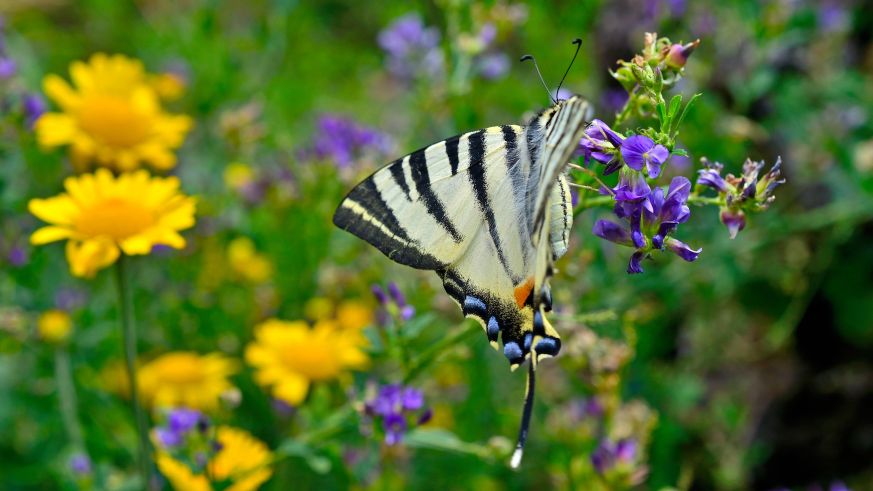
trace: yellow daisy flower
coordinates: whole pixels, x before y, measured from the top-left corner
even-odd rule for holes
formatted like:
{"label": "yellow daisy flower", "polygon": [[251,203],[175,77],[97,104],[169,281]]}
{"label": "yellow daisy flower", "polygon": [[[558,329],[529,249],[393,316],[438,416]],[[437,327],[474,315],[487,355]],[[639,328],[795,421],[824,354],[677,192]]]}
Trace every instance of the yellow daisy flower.
{"label": "yellow daisy flower", "polygon": [[91,278],[99,270],[113,264],[122,252],[129,255],[149,254],[155,245],[164,245],[178,249],[185,247],[185,239],[177,232],[194,226],[195,200],[179,192],[179,181],[176,177],[152,178],[143,170],[114,177],[107,169],[98,169],[96,173],[67,178],[64,183],[67,192],[51,198],[31,200],[28,205],[30,212],[51,225],[38,229],[31,237],[31,244],[38,245],[68,239],[66,253],[72,275]]}
{"label": "yellow daisy flower", "polygon": [[40,338],[51,343],[62,343],[68,338],[72,328],[72,322],[69,315],[61,310],[53,309],[45,312],[40,315],[37,321],[37,331]]}
{"label": "yellow daisy flower", "polygon": [[201,355],[191,352],[172,352],[161,356],[144,365],[137,370],[139,389],[144,405],[152,408],[173,407],[186,407],[207,412],[218,408],[221,395],[235,388],[227,378],[239,371],[237,362],[219,353]]}
{"label": "yellow daisy flower", "polygon": [[93,162],[122,171],[133,170],[146,163],[159,170],[171,169],[176,163],[174,151],[182,144],[193,123],[188,116],[167,114],[161,107],[160,99],[140,61],[120,55],[109,56],[97,53],[86,63],[78,61],[71,64],[70,73],[74,88],[57,75],[47,75],[43,82],[44,91],[60,108],[62,112],[49,112],[42,115],[35,123],[36,136],[40,144],[47,147],[70,146],[74,160],[78,164]]}
{"label": "yellow daisy flower", "polygon": [[339,304],[336,311],[336,318],[338,323],[343,327],[347,329],[361,329],[372,324],[374,320],[374,315],[372,307],[360,300],[346,300]]}
{"label": "yellow daisy flower", "polygon": [[246,361],[256,368],[255,378],[258,383],[271,388],[273,396],[292,405],[299,405],[305,398],[312,382],[325,381],[338,378],[349,369],[360,369],[367,366],[369,359],[363,349],[368,343],[359,331],[338,328],[333,322],[324,321],[316,323],[311,329],[304,321],[290,322],[272,319],[255,327],[255,340],[248,345],[245,354]]}
{"label": "yellow daisy flower", "polygon": [[158,452],[155,459],[158,468],[171,484],[174,489],[180,491],[213,491],[207,475],[215,482],[229,480],[234,483],[224,490],[229,491],[254,491],[272,476],[272,470],[268,465],[272,458],[271,453],[266,445],[243,430],[224,426],[219,426],[216,431],[217,440],[220,445],[220,449],[207,464],[207,474],[194,474],[188,466],[164,452]]}
{"label": "yellow daisy flower", "polygon": [[230,242],[227,249],[227,256],[229,265],[232,271],[238,276],[252,283],[258,284],[266,282],[272,276],[273,270],[273,266],[270,260],[264,255],[256,251],[255,246],[252,240],[246,237],[239,237]]}

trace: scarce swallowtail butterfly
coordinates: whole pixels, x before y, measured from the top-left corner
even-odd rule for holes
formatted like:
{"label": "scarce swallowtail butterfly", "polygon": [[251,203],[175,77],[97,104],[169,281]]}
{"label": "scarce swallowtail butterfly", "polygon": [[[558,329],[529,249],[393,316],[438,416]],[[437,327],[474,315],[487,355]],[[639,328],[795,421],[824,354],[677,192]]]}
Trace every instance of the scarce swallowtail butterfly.
{"label": "scarce swallowtail butterfly", "polygon": [[495,126],[458,135],[427,146],[386,165],[352,189],[339,205],[332,219],[335,225],[369,242],[392,260],[414,268],[436,271],[449,295],[460,307],[464,315],[480,322],[492,347],[502,351],[513,370],[529,358],[530,364],[523,414],[516,450],[510,463],[514,468],[520,464],[532,408],[537,361],[557,355],[561,347],[560,336],[545,316],[552,306],[549,284],[554,262],[566,252],[573,215],[570,191],[565,170],[585,130],[590,105],[578,95],[559,101],[530,119],[526,126],[513,125]]}

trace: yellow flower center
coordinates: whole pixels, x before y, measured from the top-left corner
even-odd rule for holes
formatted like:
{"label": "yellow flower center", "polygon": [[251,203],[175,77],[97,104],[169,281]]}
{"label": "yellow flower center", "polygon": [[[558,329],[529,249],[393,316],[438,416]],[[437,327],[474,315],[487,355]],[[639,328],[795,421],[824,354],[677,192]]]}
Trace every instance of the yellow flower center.
{"label": "yellow flower center", "polygon": [[146,208],[136,203],[118,198],[111,198],[97,204],[89,209],[84,210],[76,224],[77,230],[83,234],[91,237],[108,236],[116,240],[123,240],[129,237],[140,233],[155,223],[154,215]]}
{"label": "yellow flower center", "polygon": [[189,384],[199,384],[203,382],[205,378],[203,370],[203,361],[194,355],[181,353],[181,354],[165,355],[159,370],[160,374],[160,379],[167,384],[176,384],[180,385]]}
{"label": "yellow flower center", "polygon": [[281,358],[287,367],[311,380],[326,380],[335,378],[340,372],[342,367],[336,352],[337,347],[329,343],[327,339],[310,338],[306,343],[296,343],[285,346],[281,353]]}
{"label": "yellow flower center", "polygon": [[94,138],[109,146],[122,148],[134,146],[146,140],[149,136],[152,124],[151,118],[133,105],[132,101],[127,98],[110,95],[94,94],[84,99],[77,115],[81,128]]}

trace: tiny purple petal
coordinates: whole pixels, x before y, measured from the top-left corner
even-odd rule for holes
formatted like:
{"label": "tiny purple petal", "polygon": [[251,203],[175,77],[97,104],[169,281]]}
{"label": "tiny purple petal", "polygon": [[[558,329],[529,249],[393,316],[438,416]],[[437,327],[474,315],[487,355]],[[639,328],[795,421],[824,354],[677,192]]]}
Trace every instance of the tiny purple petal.
{"label": "tiny purple petal", "polygon": [[159,444],[164,447],[177,447],[183,443],[183,435],[179,433],[163,427],[157,427],[155,430],[155,436]]}
{"label": "tiny purple petal", "polygon": [[638,248],[643,248],[646,244],[644,235],[641,230],[641,225],[642,211],[638,211],[638,212],[631,215],[631,219],[630,223],[631,229],[631,237],[633,244]]}
{"label": "tiny purple petal", "polygon": [[371,291],[377,300],[381,305],[386,305],[388,301],[387,293],[377,284],[373,284],[371,287]]}
{"label": "tiny purple petal", "polygon": [[430,408],[426,408],[421,414],[418,419],[417,421],[417,425],[421,425],[425,424],[431,420],[433,416],[433,410]]}
{"label": "tiny purple petal", "polygon": [[655,145],[652,139],[643,135],[635,135],[627,138],[621,146],[621,154],[625,162],[630,168],[638,171],[642,170],[648,159],[646,155]]}
{"label": "tiny purple petal", "polygon": [[0,79],[6,79],[10,78],[15,75],[17,70],[17,66],[16,61],[12,59],[7,57],[2,57],[0,60]]}
{"label": "tiny purple petal", "polygon": [[412,388],[405,388],[402,393],[402,405],[404,410],[411,411],[417,410],[423,407],[424,401],[424,396],[422,391]]}
{"label": "tiny purple petal", "polygon": [[630,246],[632,243],[629,231],[623,226],[609,220],[605,220],[599,219],[595,224],[592,230],[593,234],[603,239],[616,243]]}
{"label": "tiny purple petal", "polygon": [[504,53],[483,54],[479,59],[477,63],[478,70],[482,77],[487,80],[495,80],[503,77],[510,71],[511,63],[509,57]]}
{"label": "tiny purple petal", "polygon": [[660,174],[662,164],[666,161],[669,156],[669,152],[666,147],[658,144],[649,152],[649,157],[646,161],[647,171],[650,178],[657,178]]}
{"label": "tiny purple petal", "polygon": [[692,262],[696,260],[702,251],[702,247],[696,250],[692,249],[689,245],[673,238],[666,238],[665,244],[668,250],[679,256],[685,261]]}
{"label": "tiny purple petal", "polygon": [[401,307],[406,305],[406,301],[405,297],[395,282],[389,282],[388,289],[389,293],[397,305]]}
{"label": "tiny purple petal", "polygon": [[198,411],[185,408],[180,408],[169,411],[167,418],[167,425],[170,431],[181,433],[186,433],[198,425],[202,419],[206,419],[204,415]]}
{"label": "tiny purple petal", "polygon": [[627,463],[632,462],[636,455],[637,445],[635,440],[628,439],[619,441],[615,450],[616,458],[620,461]]}
{"label": "tiny purple petal", "polygon": [[741,210],[733,211],[729,209],[725,209],[721,211],[720,218],[722,222],[728,229],[731,240],[732,239],[736,238],[737,234],[744,229],[746,224],[745,213]]}
{"label": "tiny purple petal", "polygon": [[697,184],[711,187],[719,192],[728,192],[729,190],[727,183],[720,175],[718,169],[710,168],[702,169],[698,171],[699,177],[698,175]]}
{"label": "tiny purple petal", "polygon": [[627,274],[639,274],[644,272],[644,271],[641,265],[641,261],[644,256],[644,252],[636,251],[630,258],[627,270]]}
{"label": "tiny purple petal", "polygon": [[400,308],[400,316],[402,320],[407,321],[414,317],[416,312],[415,308],[411,305],[407,305]]}

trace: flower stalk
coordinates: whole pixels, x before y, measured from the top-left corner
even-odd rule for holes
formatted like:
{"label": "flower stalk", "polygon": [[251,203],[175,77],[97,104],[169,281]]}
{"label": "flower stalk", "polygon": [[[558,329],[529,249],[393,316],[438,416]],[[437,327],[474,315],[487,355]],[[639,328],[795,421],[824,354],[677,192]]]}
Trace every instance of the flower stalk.
{"label": "flower stalk", "polygon": [[137,460],[143,482],[143,488],[154,489],[151,478],[151,454],[146,416],[139,399],[139,390],[136,373],[137,343],[135,320],[133,310],[132,293],[129,287],[128,258],[122,253],[116,264],[116,280],[126,368],[138,439],[138,445]]}

